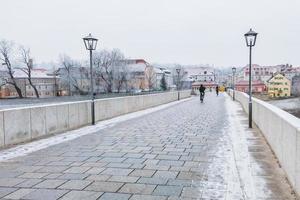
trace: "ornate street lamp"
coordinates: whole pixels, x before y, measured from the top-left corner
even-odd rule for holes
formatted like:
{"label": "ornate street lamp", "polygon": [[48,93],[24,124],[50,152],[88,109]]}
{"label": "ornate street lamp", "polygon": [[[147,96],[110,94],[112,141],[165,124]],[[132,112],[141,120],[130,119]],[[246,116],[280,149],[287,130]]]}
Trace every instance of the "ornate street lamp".
{"label": "ornate street lamp", "polygon": [[233,79],[232,78],[233,84],[233,100],[235,100],[235,79],[236,67],[232,67]]}
{"label": "ornate street lamp", "polygon": [[247,48],[248,46],[250,50],[249,57],[249,91],[249,128],[252,128],[252,79],[252,47],[255,46],[256,42],[257,34],[259,33],[254,32],[251,28],[250,31],[245,34],[244,34],[246,42]]}
{"label": "ornate street lamp", "polygon": [[91,107],[91,111],[92,125],[96,124],[95,123],[95,106],[94,102],[95,96],[93,82],[93,74],[92,57],[92,51],[96,49],[98,39],[94,38],[90,33],[89,35],[83,38],[84,43],[87,50],[89,50],[90,54],[90,69],[91,85],[91,89],[90,93],[92,101]]}
{"label": "ornate street lamp", "polygon": [[176,68],[177,76],[177,86],[178,98],[178,102],[180,99],[179,86],[179,77],[181,69],[180,68]]}

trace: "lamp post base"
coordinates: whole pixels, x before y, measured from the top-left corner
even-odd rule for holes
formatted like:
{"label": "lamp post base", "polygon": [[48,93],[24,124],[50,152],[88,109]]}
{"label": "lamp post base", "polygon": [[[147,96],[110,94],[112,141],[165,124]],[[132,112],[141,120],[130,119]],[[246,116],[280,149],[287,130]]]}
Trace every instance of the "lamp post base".
{"label": "lamp post base", "polygon": [[91,103],[91,113],[92,125],[95,125],[95,107],[94,96]]}
{"label": "lamp post base", "polygon": [[252,128],[252,102],[249,102],[249,128]]}
{"label": "lamp post base", "polygon": [[233,89],[233,101],[235,101],[235,91]]}

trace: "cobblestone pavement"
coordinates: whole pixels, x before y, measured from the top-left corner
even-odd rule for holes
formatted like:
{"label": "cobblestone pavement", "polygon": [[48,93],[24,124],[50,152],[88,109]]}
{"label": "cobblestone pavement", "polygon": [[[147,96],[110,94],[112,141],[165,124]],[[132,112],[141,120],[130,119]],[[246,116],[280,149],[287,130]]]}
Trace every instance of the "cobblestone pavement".
{"label": "cobblestone pavement", "polygon": [[291,189],[278,165],[277,161],[259,132],[255,129],[251,130],[247,129],[247,120],[239,104],[231,101],[227,95],[223,94],[217,97],[213,94],[208,94],[203,105],[195,98],[147,115],[121,123],[96,133],[91,134],[38,151],[26,156],[16,158],[0,163],[0,198],[5,199],[68,199],[72,200],[81,199],[121,200],[125,199],[136,200],[147,200],[208,199],[294,199]]}

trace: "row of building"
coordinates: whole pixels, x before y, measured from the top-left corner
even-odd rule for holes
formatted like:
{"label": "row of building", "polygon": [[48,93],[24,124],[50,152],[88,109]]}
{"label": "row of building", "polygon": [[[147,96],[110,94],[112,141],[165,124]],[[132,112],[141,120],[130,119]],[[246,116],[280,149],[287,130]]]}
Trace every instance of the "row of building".
{"label": "row of building", "polygon": [[[59,68],[56,70],[49,70],[41,68],[35,68],[31,69],[31,78],[32,84],[36,87],[41,98],[56,96],[60,96],[80,94],[88,94],[91,87],[90,71],[88,67],[76,66],[78,67],[72,66],[67,69],[63,67]],[[176,76],[176,71],[173,69],[168,69],[164,67],[154,67],[142,59],[133,59],[129,60],[126,60],[126,78],[122,77],[119,79],[115,79],[111,81],[112,92],[137,92],[153,90],[161,90],[161,83],[163,78],[165,79],[165,83],[168,89],[176,88],[177,81]],[[5,66],[0,67],[0,98],[10,98],[19,97],[13,85],[9,84],[11,78],[10,77]],[[35,92],[28,80],[28,75],[21,69],[17,68],[13,70],[13,75],[18,87],[21,89],[23,97],[36,97]],[[97,75],[97,70],[94,73],[94,91],[97,93],[102,93],[107,92],[105,86],[107,81],[103,75]],[[122,75],[125,73],[125,69],[119,73]],[[182,87],[187,87],[186,85],[182,84]],[[185,82],[182,78],[180,82]]]}
{"label": "row of building", "polygon": [[[255,93],[262,93],[267,94],[271,97],[288,97],[292,95],[296,96],[300,96],[300,67],[294,67],[290,65],[262,66],[256,64],[252,66],[252,91]],[[236,90],[244,92],[248,92],[249,86],[249,66],[246,66],[237,72],[236,76],[234,77],[231,75],[228,82],[230,83],[233,88],[233,81]]]}

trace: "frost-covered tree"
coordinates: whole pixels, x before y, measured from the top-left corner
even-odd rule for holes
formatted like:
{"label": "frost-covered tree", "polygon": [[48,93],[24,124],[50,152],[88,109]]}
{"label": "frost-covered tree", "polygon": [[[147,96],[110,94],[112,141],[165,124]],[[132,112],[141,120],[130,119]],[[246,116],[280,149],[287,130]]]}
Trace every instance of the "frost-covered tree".
{"label": "frost-covered tree", "polygon": [[166,91],[167,89],[167,84],[165,76],[165,75],[164,73],[160,82],[160,86],[163,91]]}
{"label": "frost-covered tree", "polygon": [[95,76],[100,80],[98,81],[103,81],[105,85],[104,87],[106,92],[110,93],[113,92],[115,86],[117,91],[120,91],[122,86],[127,79],[128,70],[126,68],[124,61],[125,57],[123,53],[119,50],[117,49],[113,49],[112,51],[106,50],[98,51],[95,53],[93,58],[94,62],[93,62],[96,66],[95,72]]}
{"label": "frost-covered tree", "polygon": [[68,83],[66,84],[67,86],[69,95],[72,95],[72,88],[73,88],[78,92],[81,94],[85,92],[82,90],[80,82],[83,79],[81,78],[83,71],[82,73],[83,68],[79,62],[73,59],[67,55],[60,55],[59,61],[60,65],[61,67],[62,65],[63,72],[60,73],[62,83]]}
{"label": "frost-covered tree", "polygon": [[[185,75],[185,70],[183,66],[178,64],[176,64],[174,68],[172,73],[173,75],[173,83],[178,87],[176,88],[181,89],[183,85],[183,79]],[[176,69],[179,69],[179,75],[178,73]]]}
{"label": "frost-covered tree", "polygon": [[145,77],[149,90],[153,89],[153,87],[156,81],[156,74],[154,68],[152,66],[148,65],[145,70]]}
{"label": "frost-covered tree", "polygon": [[27,76],[27,79],[30,85],[34,90],[36,97],[39,98],[39,93],[36,86],[33,84],[32,79],[32,71],[33,65],[32,60],[33,60],[31,56],[30,49],[23,46],[20,47],[21,62],[26,66],[18,69],[22,70]]}
{"label": "frost-covered tree", "polygon": [[18,85],[16,80],[14,76],[14,68],[15,68],[12,63],[12,60],[11,60],[14,55],[13,46],[14,48],[14,43],[6,40],[1,40],[0,43],[0,59],[3,63],[1,64],[6,66],[6,67],[9,78],[6,82],[6,84],[8,84],[12,85],[15,89],[19,97],[19,98],[23,98],[22,91],[20,87]]}

